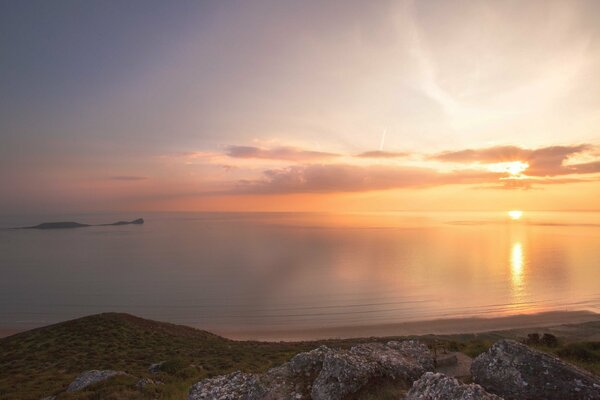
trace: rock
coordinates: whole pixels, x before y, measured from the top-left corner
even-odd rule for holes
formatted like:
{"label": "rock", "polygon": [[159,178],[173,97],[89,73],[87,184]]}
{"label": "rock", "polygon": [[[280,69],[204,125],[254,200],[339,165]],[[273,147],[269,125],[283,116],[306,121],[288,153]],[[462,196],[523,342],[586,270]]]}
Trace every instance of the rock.
{"label": "rock", "polygon": [[312,398],[316,400],[327,399],[331,400],[342,399],[359,391],[367,386],[372,382],[385,380],[403,382],[408,386],[417,379],[427,370],[433,370],[433,358],[425,345],[417,341],[407,341],[402,343],[391,342],[386,345],[375,343],[358,345],[347,351],[332,352],[325,355],[322,369],[314,383],[311,392]]}
{"label": "rock", "polygon": [[127,375],[124,371],[104,370],[90,370],[83,373],[76,377],[74,381],[70,383],[66,390],[67,392],[71,392],[78,391],[92,384],[103,381],[112,377],[120,375]]}
{"label": "rock", "polygon": [[230,374],[209,379],[206,379],[192,386],[190,390],[188,400],[212,399],[227,400],[255,400],[262,399],[267,395],[267,390],[259,380],[259,376],[255,374],[243,373],[238,371]]}
{"label": "rock", "polygon": [[149,385],[162,385],[163,383],[159,381],[156,381],[152,379],[148,378],[140,378],[136,383],[136,387],[140,389],[142,389]]}
{"label": "rock", "polygon": [[309,399],[313,383],[322,369],[324,359],[327,354],[333,353],[334,351],[325,346],[321,346],[311,351],[297,354],[288,362],[279,367],[273,368],[261,377],[261,382],[269,389],[268,399]]}
{"label": "rock", "polygon": [[375,363],[359,355],[354,354],[350,351],[341,351],[326,355],[323,363],[323,367],[317,378],[314,382],[311,393],[313,400],[334,400],[341,399],[353,393],[355,393],[368,384],[369,380],[376,378],[380,374]]}
{"label": "rock", "polygon": [[411,389],[405,398],[407,400],[502,400],[501,397],[486,392],[480,385],[474,384],[463,384],[454,378],[448,377],[440,373],[426,372],[419,380],[415,381]]}
{"label": "rock", "polygon": [[148,371],[152,373],[156,373],[160,372],[162,366],[165,362],[166,361],[162,361],[160,362],[151,364],[148,369]]}
{"label": "rock", "polygon": [[427,371],[433,371],[434,367],[433,357],[429,351],[428,347],[423,343],[417,340],[408,340],[400,342],[396,341],[391,341],[386,344],[387,346],[399,351],[407,357],[411,357],[417,360],[420,365]]}
{"label": "rock", "polygon": [[532,349],[523,344],[510,340],[501,340],[493,345],[488,351],[478,356],[473,362],[471,370],[474,381],[490,392],[503,396],[507,400],[532,400],[536,399],[557,400],[600,400],[600,378],[590,374],[562,361],[555,357]]}
{"label": "rock", "polygon": [[331,353],[334,351],[323,345],[318,348],[311,351],[295,355],[289,362],[285,364],[291,374],[307,376],[308,377],[317,374],[321,371],[324,359],[326,355]]}

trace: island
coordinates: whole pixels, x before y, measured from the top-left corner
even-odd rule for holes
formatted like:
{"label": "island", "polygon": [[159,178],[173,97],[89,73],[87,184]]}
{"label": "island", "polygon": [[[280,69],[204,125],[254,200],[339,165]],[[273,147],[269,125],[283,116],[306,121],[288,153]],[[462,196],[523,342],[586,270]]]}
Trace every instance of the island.
{"label": "island", "polygon": [[84,224],[76,222],[47,222],[39,224],[34,226],[15,228],[16,229],[63,229],[78,228],[94,226],[113,226],[130,225],[132,224],[137,225],[144,224],[144,218],[140,218],[130,221],[120,221],[112,223],[102,224]]}

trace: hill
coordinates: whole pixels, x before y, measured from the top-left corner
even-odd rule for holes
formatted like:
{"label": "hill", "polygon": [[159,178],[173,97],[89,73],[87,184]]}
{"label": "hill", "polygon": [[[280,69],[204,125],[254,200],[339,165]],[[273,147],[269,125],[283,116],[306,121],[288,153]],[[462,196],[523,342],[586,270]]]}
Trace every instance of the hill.
{"label": "hill", "polygon": [[[40,399],[46,396],[60,393],[57,399],[142,399],[146,398],[185,399],[190,386],[201,379],[239,370],[247,372],[263,372],[288,360],[297,353],[310,350],[323,344],[333,348],[346,348],[359,343],[387,340],[391,338],[374,338],[294,342],[272,342],[234,341],[200,330],[184,326],[148,320],[126,314],[104,313],[36,329],[0,339],[0,398],[8,400]],[[515,332],[507,331],[474,335],[422,336],[423,340],[431,345],[435,343],[448,349],[461,351],[473,357],[485,350],[496,340],[503,337],[515,337]],[[552,349],[548,349],[595,372],[600,372],[600,345],[587,343],[571,343]],[[61,393],[80,372],[92,369],[109,369],[125,371],[133,376],[121,376],[78,393]],[[145,377],[165,383],[138,389],[135,382]],[[149,365],[164,362],[155,374],[148,371]],[[596,330],[600,323],[593,323]]]}

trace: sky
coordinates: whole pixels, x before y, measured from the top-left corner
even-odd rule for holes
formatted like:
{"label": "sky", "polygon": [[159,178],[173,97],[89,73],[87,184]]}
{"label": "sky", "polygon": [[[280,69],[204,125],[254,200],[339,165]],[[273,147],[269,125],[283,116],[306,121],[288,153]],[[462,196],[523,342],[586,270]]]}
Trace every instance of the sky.
{"label": "sky", "polygon": [[120,211],[348,211],[444,210],[597,210],[600,192],[600,2],[590,1],[301,1],[51,1],[9,0],[0,2],[0,214]]}

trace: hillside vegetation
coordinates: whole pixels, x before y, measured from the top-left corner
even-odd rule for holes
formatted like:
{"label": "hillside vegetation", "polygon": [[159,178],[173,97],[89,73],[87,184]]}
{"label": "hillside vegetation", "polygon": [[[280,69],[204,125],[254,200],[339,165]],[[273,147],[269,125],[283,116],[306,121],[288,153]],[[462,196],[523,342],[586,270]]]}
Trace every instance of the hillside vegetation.
{"label": "hillside vegetation", "polygon": [[[0,339],[0,399],[13,400],[39,399],[51,395],[58,395],[56,399],[185,399],[190,385],[201,379],[238,370],[249,372],[263,372],[288,360],[297,353],[310,350],[322,344],[336,348],[346,348],[359,343],[390,340],[390,338],[374,338],[275,343],[229,340],[207,332],[189,327],[147,320],[126,314],[106,313],[65,322]],[[496,340],[510,335],[499,332],[480,335],[427,336],[420,337],[427,343],[474,356],[484,351]],[[579,342],[559,345],[545,350],[553,352],[596,373],[600,373],[600,342]],[[63,393],[64,389],[79,373],[93,369],[123,370],[131,375],[118,377],[74,393]],[[141,388],[136,387],[137,380],[145,377],[164,383]],[[165,361],[156,374],[147,370],[151,364]]]}

